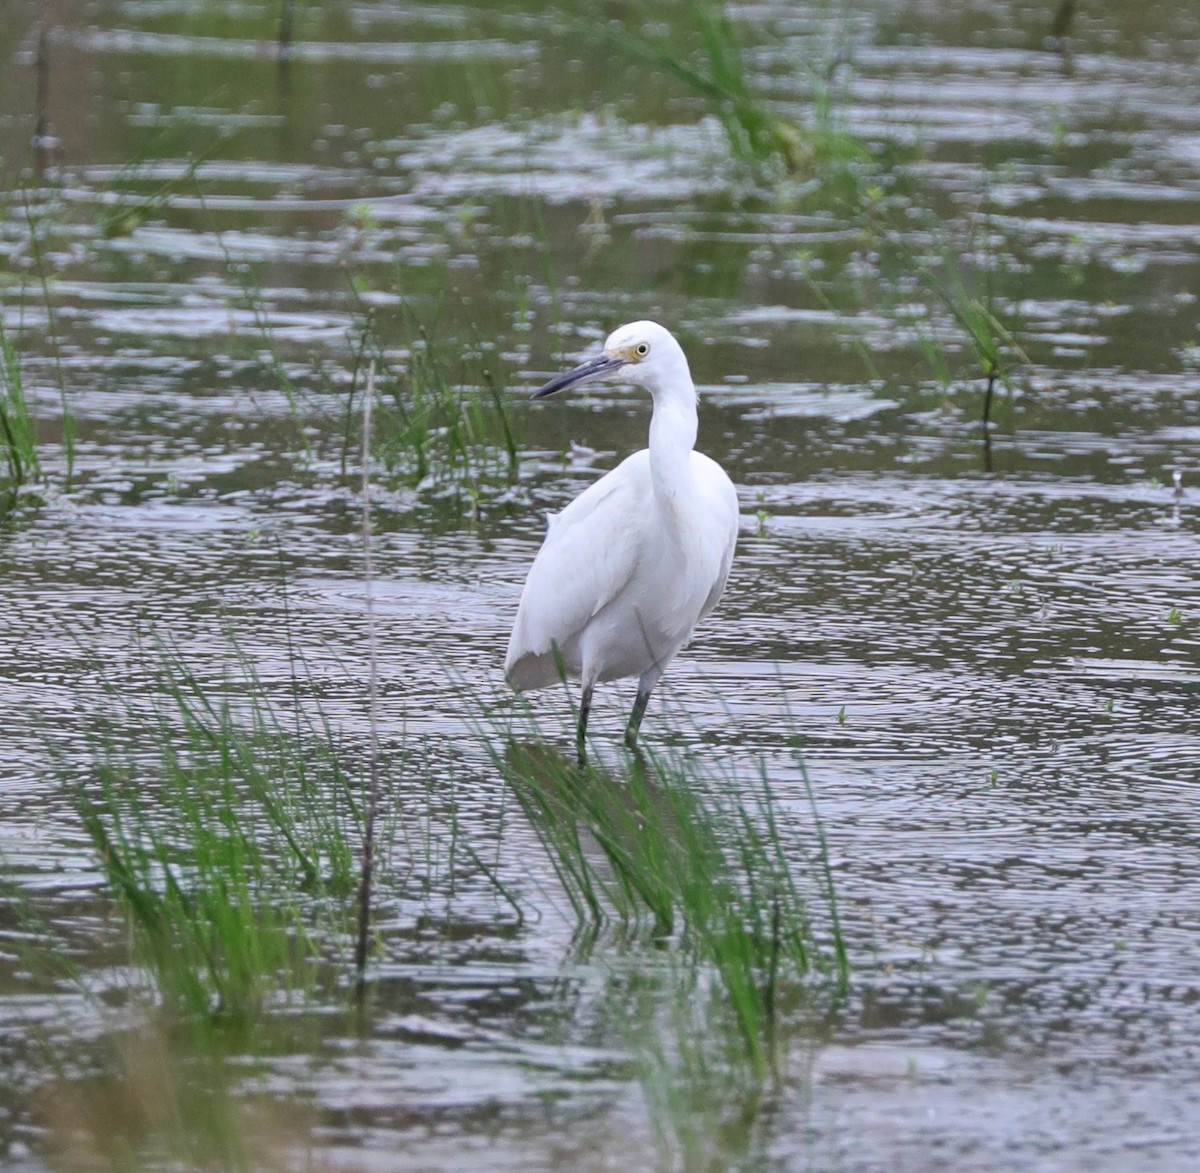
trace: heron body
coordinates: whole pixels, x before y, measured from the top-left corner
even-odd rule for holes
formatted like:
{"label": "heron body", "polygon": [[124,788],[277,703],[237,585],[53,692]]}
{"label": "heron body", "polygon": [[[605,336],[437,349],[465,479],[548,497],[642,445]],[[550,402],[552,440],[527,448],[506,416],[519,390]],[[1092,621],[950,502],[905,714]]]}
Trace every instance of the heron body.
{"label": "heron body", "polygon": [[639,678],[637,696],[626,738],[633,745],[651,690],[672,659],[690,640],[696,624],[714,608],[723,593],[736,542],[739,514],[735,488],[719,464],[693,449],[697,432],[696,394],[685,355],[671,334],[656,323],[641,321],[621,327],[609,337],[601,354],[552,381],[534,394],[540,398],[592,380],[621,381],[642,385],[654,400],[648,448],[630,456],[550,519],[547,535],[525,582],[505,662],[506,679],[519,692],[551,686],[565,675],[582,683],[578,746],[583,761],[587,718],[595,685],[630,676]]}

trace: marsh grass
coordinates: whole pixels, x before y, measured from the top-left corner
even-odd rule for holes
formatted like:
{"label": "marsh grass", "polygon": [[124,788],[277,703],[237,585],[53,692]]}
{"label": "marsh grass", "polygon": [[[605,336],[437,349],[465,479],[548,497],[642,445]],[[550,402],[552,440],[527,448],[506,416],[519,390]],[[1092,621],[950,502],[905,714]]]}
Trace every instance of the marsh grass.
{"label": "marsh grass", "polygon": [[100,227],[104,237],[128,235],[161,210],[184,188],[195,200],[220,251],[226,273],[240,291],[236,299],[250,316],[267,372],[287,402],[301,456],[311,461],[316,455],[311,434],[341,436],[341,473],[346,480],[355,438],[356,405],[368,366],[376,366],[381,394],[375,421],[377,455],[388,477],[433,496],[461,495],[477,506],[489,485],[516,480],[520,463],[518,439],[502,380],[495,369],[478,357],[483,352],[477,344],[469,356],[450,356],[443,351],[430,324],[419,320],[406,302],[397,320],[384,323],[362,295],[367,282],[358,274],[348,273],[351,322],[347,332],[351,370],[348,390],[337,412],[330,413],[327,397],[312,393],[289,362],[273,325],[274,313],[255,267],[231,248],[196,172],[204,156],[190,156],[181,173],[139,195],[128,190],[145,186],[140,177],[153,152],[147,146],[111,183],[110,203]]}
{"label": "marsh grass", "polygon": [[[183,189],[201,191],[196,172],[215,149],[215,142],[199,153],[194,146],[203,132],[193,119],[177,114],[168,125],[147,140],[100,189],[101,210],[98,217],[98,229],[102,239],[111,240],[130,236],[149,221],[169,210],[176,195]],[[169,157],[176,142],[188,153],[183,167],[178,174],[163,178],[150,178],[152,165],[162,158]]]}
{"label": "marsh grass", "polygon": [[703,99],[720,124],[734,159],[757,168],[778,162],[790,175],[865,157],[863,146],[837,124],[832,82],[841,58],[833,60],[822,72],[812,72],[813,118],[810,125],[800,125],[774,112],[766,99],[756,90],[748,74],[743,45],[723,0],[693,0],[685,6],[690,26],[680,34],[672,29],[658,33],[604,28],[604,35],[626,55],[674,77],[693,93]]}
{"label": "marsh grass", "polygon": [[242,306],[251,314],[270,374],[287,401],[301,451],[306,460],[315,456],[310,430],[315,423],[318,434],[341,437],[340,467],[343,480],[350,480],[351,453],[356,449],[356,410],[369,368],[376,370],[380,396],[374,412],[374,450],[387,478],[434,497],[449,496],[466,498],[476,511],[489,486],[516,481],[520,464],[518,437],[498,372],[474,355],[450,357],[439,347],[434,331],[405,304],[397,320],[384,323],[362,295],[367,283],[355,273],[347,274],[352,322],[347,330],[350,370],[349,386],[336,412],[330,412],[325,398],[311,393],[292,376],[272,323],[272,310],[254,267],[234,254],[228,246],[215,215],[208,209],[200,183],[190,177],[221,252],[227,272],[240,288]]}
{"label": "marsh grass", "polygon": [[[969,290],[961,268],[952,254],[947,252],[940,270],[924,266],[919,269],[923,282],[957,326],[966,349],[973,357],[983,388],[980,413],[983,470],[989,474],[993,472],[992,434],[994,398],[998,381],[1007,393],[1007,403],[1011,410],[1015,391],[1012,377],[1020,366],[1030,366],[1030,360],[1010,329],[998,316],[992,291],[990,265],[985,274],[985,288],[982,294]],[[927,339],[921,339],[921,348],[946,391],[950,391],[952,382],[947,363],[939,348]]]}
{"label": "marsh grass", "polygon": [[[605,32],[615,45],[629,56],[673,76],[694,93],[703,98],[720,123],[733,156],[743,163],[758,164],[779,160],[790,173],[798,170],[806,153],[802,132],[796,125],[773,114],[748,82],[741,44],[723,3],[718,0],[695,0],[687,5],[693,37],[677,39],[670,32],[657,35],[623,29]],[[699,42],[693,52],[684,41]]]}
{"label": "marsh grass", "polygon": [[[143,652],[136,702],[114,680],[103,685],[108,718],[93,736],[93,769],[70,790],[107,883],[128,924],[140,1025],[111,1033],[113,1054],[95,1079],[61,1078],[45,1111],[55,1142],[96,1167],[140,1169],[163,1159],[177,1167],[268,1168],[294,1160],[312,1123],[255,1108],[251,1068],[278,1010],[344,1007],[354,972],[356,854],[363,836],[364,751],[341,742],[322,715],[304,716],[316,691],[293,653],[290,704],[280,705],[236,648],[230,672],[219,681],[198,679],[176,649],[157,640]],[[665,1149],[693,1168],[721,1168],[724,1158],[744,1151],[777,1082],[782,1050],[818,1005],[844,990],[848,970],[820,822],[789,808],[786,828],[764,766],[757,777],[729,776],[698,759],[622,757],[615,773],[579,769],[545,746],[496,741],[495,759],[557,875],[578,923],[575,947],[584,963],[628,979],[610,1008],[629,1045]],[[528,908],[454,817],[454,796],[426,790],[424,819],[413,779],[400,828],[384,828],[385,884],[418,890],[447,907],[470,868],[516,909]]]}
{"label": "marsh grass", "polygon": [[1012,394],[1011,376],[1019,365],[1029,365],[1030,359],[1010,329],[998,316],[993,280],[997,260],[989,248],[982,278],[982,289],[972,290],[955,253],[946,247],[937,268],[926,263],[917,267],[924,285],[957,326],[984,384],[981,419],[986,432],[992,421],[992,410],[995,387],[998,380]]}
{"label": "marsh grass", "polygon": [[[95,663],[101,713],[88,730],[91,764],[84,770],[50,739],[62,776],[121,924],[110,940],[114,959],[100,979],[69,964],[71,947],[27,900],[11,905],[29,945],[27,967],[57,981],[71,979],[94,1012],[96,1035],[84,1054],[75,1030],[46,1042],[46,1069],[58,1072],[37,1096],[48,1147],[63,1167],[130,1170],[147,1168],[262,1169],[312,1167],[315,1120],[303,1097],[284,1104],[264,1092],[258,1074],[276,1047],[316,1054],[334,1019],[352,1034],[369,1020],[351,1017],[348,993],[364,970],[355,967],[360,851],[364,842],[369,773],[361,737],[350,740],[335,730],[289,637],[290,682],[265,683],[231,638],[227,672],[218,680],[197,677],[174,645],[149,637],[133,651],[136,690]],[[429,762],[414,764],[406,746],[389,746],[373,784],[379,808],[372,843],[378,894],[405,923],[422,908],[449,916],[457,884],[470,885],[473,899],[490,884],[506,903],[514,900],[456,823],[454,796],[429,781]],[[396,792],[396,773],[411,771],[404,810],[383,800]]]}
{"label": "marsh grass", "polygon": [[364,600],[366,613],[368,646],[368,712],[369,730],[367,803],[363,822],[358,909],[358,926],[355,949],[356,995],[361,1007],[366,992],[366,971],[370,940],[371,904],[374,875],[377,830],[382,794],[380,767],[378,651],[374,603],[374,567],[372,541],[371,488],[370,472],[372,433],[372,412],[375,396],[375,367],[373,362],[369,368],[362,412],[361,522]]}
{"label": "marsh grass", "polygon": [[476,510],[489,487],[516,481],[520,466],[520,451],[515,425],[501,377],[480,356],[476,346],[471,354],[448,357],[430,325],[421,321],[406,307],[399,322],[404,342],[403,359],[397,363],[383,343],[375,315],[363,312],[356,334],[354,373],[343,422],[348,449],[354,399],[364,365],[375,363],[381,394],[374,413],[374,449],[387,477],[430,495],[466,498]]}
{"label": "marsh grass", "polygon": [[286,725],[268,701],[251,665],[239,659],[240,678],[219,695],[196,678],[175,651],[159,644],[153,710],[147,715],[129,711],[116,682],[105,683],[107,697],[121,719],[98,739],[92,778],[72,785],[73,800],[105,876],[129,919],[136,961],[162,1003],[190,1019],[251,1014],[284,997],[312,992],[323,948],[345,939],[344,896],[351,890],[359,814],[332,730],[299,714]]}
{"label": "marsh grass", "polygon": [[848,987],[849,967],[824,835],[803,761],[796,760],[810,818],[802,819],[793,805],[784,818],[763,762],[749,778],[744,763],[725,771],[697,757],[622,755],[614,771],[580,767],[543,744],[508,740],[500,765],[510,789],[540,842],[575,917],[579,957],[607,974],[606,1014],[629,1051],[665,1168],[702,1169],[758,1168],[766,1163],[763,1123],[778,1100],[797,1040],[810,1047],[815,1027],[835,1013]]}
{"label": "marsh grass", "polygon": [[186,176],[220,250],[226,272],[240,289],[243,308],[250,313],[260,342],[269,360],[266,365],[288,405],[302,455],[311,459],[313,451],[305,426],[314,407],[291,377],[272,325],[271,311],[255,268],[245,260],[236,256],[229,247],[216,215],[208,205],[205,191],[195,172],[197,160],[189,165]]}
{"label": "marsh grass", "polygon": [[46,334],[53,358],[53,367],[61,408],[62,443],[65,460],[65,483],[68,488],[73,480],[75,463],[75,421],[70,406],[60,340],[57,311],[51,288],[50,270],[45,250],[45,238],[50,218],[34,200],[28,190],[23,190],[24,213],[28,226],[28,242],[46,314],[47,324]]}
{"label": "marsh grass", "polygon": [[[907,303],[912,301],[913,288],[921,291],[928,315],[923,319],[904,318],[920,352],[947,397],[961,378],[961,365],[951,358],[954,350],[969,356],[972,376],[983,384],[980,410],[985,470],[991,472],[991,435],[997,386],[1005,388],[1010,406],[1015,392],[1014,375],[1033,363],[1018,338],[1011,314],[1003,314],[996,286],[1009,277],[1005,255],[987,211],[969,221],[965,235],[957,239],[946,225],[929,214],[925,214],[925,247],[918,251],[911,242],[911,230],[892,222],[878,201],[865,211],[864,234],[880,252],[884,269]],[[926,324],[939,318],[951,324],[953,337],[944,341],[933,337]]]}
{"label": "marsh grass", "polygon": [[[70,489],[75,467],[75,420],[70,406],[58,327],[58,319],[45,240],[61,227],[57,218],[63,205],[56,187],[48,185],[31,190],[23,186],[2,196],[0,208],[11,216],[15,210],[3,204],[18,204],[27,230],[24,244],[29,253],[28,262],[33,271],[46,316],[45,341],[49,349],[61,410],[61,441],[65,467],[62,486]],[[26,277],[19,278],[19,295],[16,306],[0,315],[0,445],[10,490],[42,478],[43,470],[37,447],[37,422],[30,411],[20,352],[8,326],[24,338],[33,335],[23,327],[22,317],[26,296]]]}
{"label": "marsh grass", "polygon": [[[672,945],[679,957],[678,979],[691,989],[706,987],[728,1014],[744,1060],[757,1076],[769,1069],[780,1000],[818,987],[841,992],[848,978],[848,965],[820,826],[812,806],[815,867],[804,879],[781,830],[779,810],[764,769],[754,781],[701,777],[694,763],[670,756],[630,757],[619,776],[587,767],[577,767],[547,747],[512,741],[500,762],[504,776],[556,873],[585,940],[614,925]],[[823,940],[811,918],[809,895],[815,896],[827,927]]]}
{"label": "marsh grass", "polygon": [[0,377],[3,381],[0,397],[0,450],[3,454],[9,488],[14,490],[25,484],[39,479],[41,472],[37,446],[36,423],[29,410],[20,359],[0,319]]}

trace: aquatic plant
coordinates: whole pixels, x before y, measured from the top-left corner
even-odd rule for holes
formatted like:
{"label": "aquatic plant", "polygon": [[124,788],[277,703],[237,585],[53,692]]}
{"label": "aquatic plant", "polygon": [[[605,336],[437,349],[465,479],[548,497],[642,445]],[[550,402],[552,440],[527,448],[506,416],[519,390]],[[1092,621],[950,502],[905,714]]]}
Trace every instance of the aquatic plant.
{"label": "aquatic plant", "polygon": [[367,776],[367,801],[362,836],[355,963],[357,974],[356,990],[360,1005],[365,995],[371,911],[371,901],[375,867],[376,837],[382,791],[380,771],[378,718],[379,702],[378,662],[374,604],[374,573],[372,547],[371,488],[370,472],[372,429],[372,411],[375,395],[375,368],[372,362],[368,372],[366,391],[363,398],[361,480],[363,583],[368,642],[368,704],[369,738]]}
{"label": "aquatic plant", "polygon": [[403,359],[396,360],[396,347],[382,337],[380,316],[362,295],[366,284],[356,273],[347,274],[352,320],[347,330],[351,363],[349,388],[341,402],[340,419],[331,419],[325,399],[306,392],[290,374],[272,324],[272,314],[254,267],[233,254],[197,182],[196,191],[223,256],[226,270],[241,288],[243,304],[252,316],[273,379],[288,402],[300,446],[306,456],[312,456],[311,426],[315,420],[321,433],[341,435],[341,475],[347,480],[351,454],[354,450],[356,410],[368,367],[374,368],[382,395],[374,410],[375,449],[388,477],[435,495],[464,496],[477,507],[488,482],[516,480],[521,457],[514,426],[497,372],[476,355],[462,357],[455,377],[430,328],[403,304],[398,321]]}
{"label": "aquatic plant", "polygon": [[291,376],[282,358],[271,320],[271,313],[254,267],[243,259],[235,256],[230,249],[216,217],[208,206],[202,187],[193,172],[190,177],[204,214],[222,255],[226,273],[241,289],[244,307],[251,314],[260,341],[269,359],[267,366],[279,389],[286,398],[302,451],[307,456],[311,456],[311,445],[304,426],[306,414],[311,410]]}
{"label": "aquatic plant", "polygon": [[619,777],[588,767],[578,767],[546,746],[510,741],[499,765],[526,818],[534,828],[581,927],[593,936],[612,924],[675,944],[680,962],[676,975],[690,988],[705,984],[702,974],[711,974],[710,992],[732,1016],[744,1058],[759,1075],[767,1068],[778,1005],[784,989],[811,989],[816,983],[841,990],[848,979],[848,964],[820,825],[812,806],[815,874],[807,878],[828,923],[820,933],[813,922],[798,865],[781,832],[779,811],[763,764],[756,785],[741,779],[704,777],[695,763],[672,756],[629,756]]}
{"label": "aquatic plant", "polygon": [[[691,26],[678,41],[672,30],[654,34],[625,27],[603,31],[625,54],[671,75],[706,102],[723,129],[733,158],[755,166],[777,162],[793,175],[811,165],[864,157],[862,145],[836,126],[830,81],[841,60],[834,59],[822,73],[812,75],[814,117],[811,125],[800,125],[775,113],[750,82],[740,39],[723,0],[694,0],[686,6]],[[687,46],[687,40],[698,42],[693,50]]]}
{"label": "aquatic plant", "polygon": [[[90,777],[72,782],[70,794],[108,882],[130,921],[136,961],[164,1005],[190,1018],[250,1013],[284,993],[311,988],[322,941],[336,940],[343,930],[339,901],[321,899],[350,891],[358,812],[331,728],[302,716],[299,704],[288,723],[270,706],[251,665],[239,656],[239,679],[227,681],[223,695],[215,698],[171,647],[159,643],[154,664],[157,689],[149,714],[131,712],[116,681],[106,680],[103,691],[122,719],[105,718]],[[139,729],[136,745],[116,729]]]}
{"label": "aquatic plant", "polygon": [[[1019,368],[1032,363],[1014,333],[1014,327],[1002,320],[995,286],[1006,273],[1005,258],[998,245],[989,214],[971,220],[965,240],[956,239],[946,225],[929,214],[925,217],[927,246],[919,253],[908,240],[912,232],[890,222],[883,204],[876,202],[864,209],[863,232],[885,258],[883,264],[893,273],[896,286],[903,289],[906,302],[912,303],[912,283],[924,293],[928,307],[925,319],[906,314],[902,319],[915,336],[917,346],[947,393],[954,380],[946,347],[927,332],[925,324],[938,314],[947,315],[963,351],[970,355],[983,386],[981,412],[985,470],[991,471],[991,429],[997,383],[1013,393],[1012,377]],[[982,256],[978,264],[970,264],[962,258]],[[982,244],[976,242],[977,231],[982,235]]]}
{"label": "aquatic plant", "polygon": [[1069,54],[1068,38],[1076,7],[1076,0],[1060,0],[1048,31],[1047,39],[1049,47],[1056,50],[1065,56]]}
{"label": "aquatic plant", "polygon": [[0,452],[3,456],[10,488],[14,489],[40,476],[40,464],[38,456],[35,423],[29,412],[20,360],[0,320],[0,377],[2,389],[0,396]]}
{"label": "aquatic plant", "polygon": [[754,164],[779,159],[790,172],[798,169],[803,153],[801,132],[794,124],[771,113],[749,84],[740,43],[723,4],[714,0],[697,0],[687,6],[700,47],[697,62],[667,34],[655,35],[623,30],[615,35],[616,42],[625,52],[674,76],[706,101],[722,127],[734,158]]}
{"label": "aquatic plant", "polygon": [[379,338],[373,315],[362,318],[356,370],[346,408],[349,415],[362,363],[370,359],[378,365],[381,396],[375,415],[376,449],[387,476],[434,495],[465,496],[476,509],[489,483],[514,481],[519,473],[520,453],[513,420],[506,400],[504,385],[493,368],[477,355],[460,356],[455,377],[432,330],[406,310],[403,318],[408,340],[402,363],[391,362]]}
{"label": "aquatic plant", "polygon": [[[579,953],[609,975],[606,1003],[633,1060],[666,1168],[728,1168],[734,1154],[744,1156],[757,1142],[759,1120],[787,1063],[789,1041],[812,1020],[819,1004],[831,1009],[847,988],[849,967],[824,837],[809,790],[811,851],[798,853],[794,832],[786,835],[764,762],[756,779],[728,776],[672,755],[624,756],[616,773],[578,766],[540,743],[510,739],[499,766],[560,881],[578,924]],[[809,788],[804,763],[798,760],[800,777]]]}
{"label": "aquatic plant", "polygon": [[[217,142],[211,141],[203,149],[197,149],[197,140],[201,132],[194,119],[184,115],[177,115],[156,134],[149,137],[139,148],[97,191],[102,206],[97,221],[101,239],[108,240],[129,236],[150,220],[167,212],[181,189],[201,190],[196,177],[198,168],[216,150]],[[186,164],[176,173],[161,179],[154,165],[160,158],[172,156],[175,141],[186,156]]]}
{"label": "aquatic plant", "polygon": [[[51,221],[51,209],[59,206],[52,188],[44,196],[40,191],[36,196],[23,186],[18,193],[27,230],[26,242],[46,314],[46,336],[53,360],[53,370],[61,408],[61,434],[65,468],[64,485],[69,488],[73,478],[75,461],[75,420],[70,407],[61,349],[57,310],[51,289],[49,265],[45,249],[45,240]],[[7,347],[4,354],[5,386],[11,414],[16,415],[15,400],[24,398],[19,379],[13,374],[20,369],[8,361],[13,348]],[[22,298],[24,294],[24,279],[22,279]]]}
{"label": "aquatic plant", "polygon": [[946,250],[938,268],[924,263],[917,268],[923,282],[957,325],[978,366],[984,385],[981,419],[986,434],[990,426],[994,392],[997,380],[1010,387],[1009,379],[1015,363],[1028,363],[1029,359],[1008,327],[998,318],[989,267],[983,293],[974,293],[969,290],[961,268],[952,252]]}

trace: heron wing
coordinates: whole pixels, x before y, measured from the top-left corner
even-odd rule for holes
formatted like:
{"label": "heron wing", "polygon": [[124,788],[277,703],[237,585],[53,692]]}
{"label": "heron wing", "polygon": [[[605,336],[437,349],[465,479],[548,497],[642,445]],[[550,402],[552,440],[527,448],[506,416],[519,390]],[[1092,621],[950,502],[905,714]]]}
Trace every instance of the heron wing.
{"label": "heron wing", "polygon": [[631,456],[572,501],[562,512],[550,519],[549,530],[526,579],[506,658],[505,675],[517,689],[540,688],[556,682],[560,676],[554,650],[556,646],[565,657],[590,620],[619,594],[634,576],[641,553],[642,522],[650,489],[648,452],[642,451]]}
{"label": "heron wing", "polygon": [[714,609],[722,596],[729,574],[735,549],[740,519],[740,510],[735,488],[727,475],[716,462],[700,453],[693,453],[693,459],[703,470],[699,480],[710,498],[714,515],[723,519],[725,533],[725,541],[718,573],[701,609],[698,619],[702,619]]}

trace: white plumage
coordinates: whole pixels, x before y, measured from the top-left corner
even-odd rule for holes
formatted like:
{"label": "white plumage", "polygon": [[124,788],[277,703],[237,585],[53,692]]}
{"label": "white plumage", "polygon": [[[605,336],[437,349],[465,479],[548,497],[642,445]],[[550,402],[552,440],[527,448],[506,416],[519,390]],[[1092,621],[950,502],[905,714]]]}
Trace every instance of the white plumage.
{"label": "white plumage", "polygon": [[578,732],[579,760],[584,759],[586,725],[594,685],[629,676],[640,678],[626,737],[633,746],[651,690],[673,657],[689,642],[696,624],[713,609],[722,594],[734,551],[739,515],[735,488],[719,464],[693,449],[697,429],[696,394],[684,353],[667,329],[642,320],[622,327],[609,336],[601,354],[548,383],[534,395],[541,398],[590,380],[622,381],[643,385],[654,399],[648,448],[630,456],[549,520],[548,532],[525,583],[505,662],[505,677],[516,690],[534,690],[559,682],[562,671],[583,685]]}

